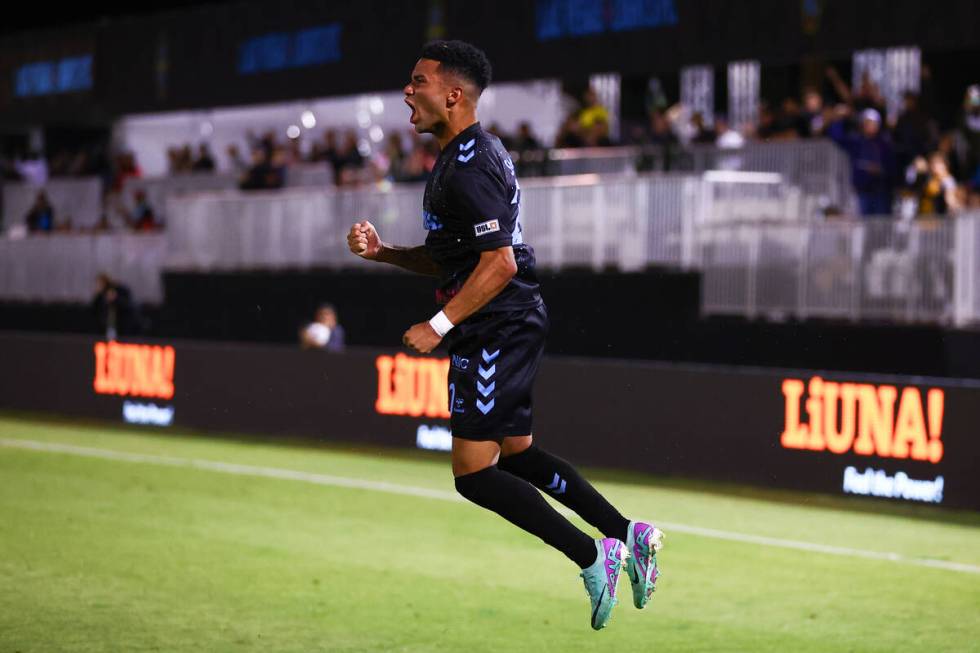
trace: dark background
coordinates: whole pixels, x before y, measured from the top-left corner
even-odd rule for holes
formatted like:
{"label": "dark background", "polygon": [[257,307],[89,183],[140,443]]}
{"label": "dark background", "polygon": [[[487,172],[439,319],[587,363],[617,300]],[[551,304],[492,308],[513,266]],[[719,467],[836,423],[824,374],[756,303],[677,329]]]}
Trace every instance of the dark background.
{"label": "dark background", "polygon": [[[744,58],[759,59],[770,71],[785,66],[784,81],[792,85],[811,62],[847,60],[855,49],[914,44],[949,70],[976,68],[980,5],[970,0],[938,0],[933,2],[872,0],[755,1],[673,0],[679,19],[677,25],[539,41],[536,32],[536,1],[518,0],[479,3],[456,0],[364,0],[354,3],[319,0],[275,2],[184,2],[152,2],[123,8],[107,3],[82,3],[56,10],[46,4],[24,5],[22,17],[4,25],[0,39],[0,124],[10,125],[61,119],[68,115],[76,123],[102,123],[125,113],[275,101],[401,88],[423,42],[431,38],[463,38],[484,48],[494,63],[496,79],[510,81],[543,77],[580,78],[592,73],[619,71],[626,77],[672,72],[687,64],[722,64]],[[342,23],[341,62],[307,68],[245,76],[237,75],[237,47],[246,39],[279,30],[289,31],[334,22]],[[36,98],[12,98],[13,73],[21,64],[84,54],[94,54],[94,87],[91,91]],[[949,82],[961,96],[963,84],[957,79]],[[769,85],[780,74],[763,74]]]}
{"label": "dark background", "polygon": [[[554,355],[609,357],[631,360],[655,360],[886,373],[980,379],[980,331],[946,329],[936,325],[902,325],[811,320],[779,323],[733,318],[700,318],[700,282],[698,274],[654,269],[640,273],[597,273],[590,270],[566,270],[542,274],[541,287],[552,321],[547,353]],[[162,307],[143,307],[147,337],[295,344],[299,329],[310,321],[319,303],[334,303],[350,344],[377,347],[397,346],[408,326],[428,319],[436,309],[433,279],[409,274],[354,271],[305,270],[299,271],[214,273],[167,273],[164,280],[166,300]],[[0,303],[0,323],[3,329],[98,333],[94,312],[85,305]]]}

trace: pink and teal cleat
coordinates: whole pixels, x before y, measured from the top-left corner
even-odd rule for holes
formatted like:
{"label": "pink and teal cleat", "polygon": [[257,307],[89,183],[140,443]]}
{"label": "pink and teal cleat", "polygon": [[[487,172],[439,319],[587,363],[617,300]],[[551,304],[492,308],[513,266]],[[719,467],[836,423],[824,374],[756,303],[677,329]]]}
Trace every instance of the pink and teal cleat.
{"label": "pink and teal cleat", "polygon": [[628,559],[626,566],[628,575],[632,585],[634,605],[641,610],[649,601],[652,594],[655,590],[659,574],[656,556],[657,552],[661,549],[664,533],[649,523],[630,521],[628,529],[627,543]]}
{"label": "pink and teal cleat", "polygon": [[601,630],[608,622],[613,608],[618,602],[616,595],[617,584],[627,556],[627,548],[623,542],[614,538],[595,540],[597,551],[597,560],[589,567],[580,572],[592,605],[591,620],[592,629]]}

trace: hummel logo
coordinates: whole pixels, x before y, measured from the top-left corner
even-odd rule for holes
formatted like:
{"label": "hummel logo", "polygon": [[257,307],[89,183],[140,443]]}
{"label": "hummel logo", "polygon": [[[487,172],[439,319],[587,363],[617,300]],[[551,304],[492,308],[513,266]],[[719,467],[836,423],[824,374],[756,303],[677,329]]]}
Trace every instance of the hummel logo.
{"label": "hummel logo", "polygon": [[495,404],[495,401],[492,397],[489,402],[485,404],[478,398],[476,401],[476,406],[481,413],[485,415],[492,410]]}
{"label": "hummel logo", "polygon": [[465,152],[471,149],[475,143],[475,139],[471,139],[471,140],[464,144],[460,144],[459,148],[460,150]]}
{"label": "hummel logo", "polygon": [[494,391],[495,387],[495,382],[491,382],[488,386],[484,386],[478,379],[477,384],[477,390],[481,393],[483,397],[487,397]]}
{"label": "hummel logo", "polygon": [[490,353],[485,349],[482,350],[482,356],[485,363],[490,363],[497,358],[500,352],[499,349],[493,352],[494,353]]}
{"label": "hummel logo", "polygon": [[472,159],[475,155],[475,151],[472,151],[465,155],[461,154],[456,157],[458,161],[465,163]]}
{"label": "hummel logo", "polygon": [[478,373],[484,380],[488,380],[495,372],[495,365],[492,365],[488,368],[478,367]]}
{"label": "hummel logo", "polygon": [[553,492],[553,494],[558,495],[563,494],[566,490],[566,481],[560,478],[559,474],[555,473],[552,483],[546,487],[546,489]]}

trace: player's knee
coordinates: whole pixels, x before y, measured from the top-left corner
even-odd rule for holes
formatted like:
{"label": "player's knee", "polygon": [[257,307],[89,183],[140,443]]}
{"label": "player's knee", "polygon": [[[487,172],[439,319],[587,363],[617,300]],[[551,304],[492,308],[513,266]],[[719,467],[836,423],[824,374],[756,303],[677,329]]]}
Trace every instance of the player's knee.
{"label": "player's knee", "polygon": [[491,466],[475,472],[460,475],[455,477],[455,486],[458,493],[469,501],[479,504],[492,481],[493,474],[498,473],[496,466]]}
{"label": "player's knee", "polygon": [[531,435],[525,436],[515,436],[505,437],[501,444],[501,458],[517,455],[529,449],[533,443],[533,439]]}

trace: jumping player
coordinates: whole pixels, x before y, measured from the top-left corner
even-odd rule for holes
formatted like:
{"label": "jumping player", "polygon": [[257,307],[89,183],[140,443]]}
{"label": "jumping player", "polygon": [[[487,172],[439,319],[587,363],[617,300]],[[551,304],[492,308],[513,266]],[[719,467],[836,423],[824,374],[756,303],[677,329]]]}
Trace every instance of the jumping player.
{"label": "jumping player", "polygon": [[[416,132],[434,134],[442,150],[424,189],[423,221],[427,236],[422,247],[400,247],[383,242],[371,222],[354,223],[348,235],[349,249],[358,256],[440,278],[437,300],[445,306],[430,320],[411,326],[402,338],[405,345],[420,353],[430,353],[445,339],[450,354],[449,391],[452,436],[452,468],[458,492],[470,501],[496,513],[565,554],[578,566],[591,602],[591,626],[597,630],[605,626],[617,601],[616,587],[624,562],[631,582],[635,607],[644,608],[654,590],[658,574],[656,556],[663,534],[651,524],[626,519],[567,462],[532,444],[532,388],[542,354],[549,321],[537,284],[533,249],[524,243],[519,217],[521,193],[511,158],[497,138],[483,130],[476,117],[477,101],[491,79],[491,67],[483,51],[461,41],[434,41],[424,47],[404,91]],[[604,534],[606,538],[593,540],[552,507],[537,490],[546,491]]]}

